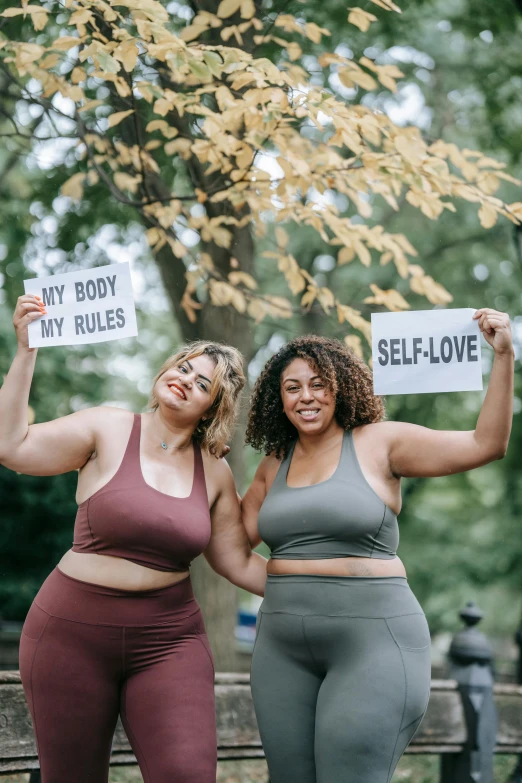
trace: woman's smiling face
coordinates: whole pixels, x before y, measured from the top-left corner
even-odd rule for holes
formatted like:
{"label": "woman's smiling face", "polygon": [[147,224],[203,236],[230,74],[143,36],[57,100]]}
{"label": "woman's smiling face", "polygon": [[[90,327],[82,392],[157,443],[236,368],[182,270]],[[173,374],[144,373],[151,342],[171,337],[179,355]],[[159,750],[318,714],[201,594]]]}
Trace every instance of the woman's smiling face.
{"label": "woman's smiling face", "polygon": [[156,383],[155,392],[160,407],[164,406],[170,410],[178,412],[190,420],[199,421],[211,405],[211,385],[216,363],[208,356],[203,354],[183,361],[178,365],[174,366],[163,373]]}
{"label": "woman's smiling face", "polygon": [[323,379],[311,365],[305,359],[295,358],[283,371],[281,377],[281,395],[284,412],[292,424],[300,431],[307,434],[317,434],[326,429],[331,422],[335,411],[335,398]]}

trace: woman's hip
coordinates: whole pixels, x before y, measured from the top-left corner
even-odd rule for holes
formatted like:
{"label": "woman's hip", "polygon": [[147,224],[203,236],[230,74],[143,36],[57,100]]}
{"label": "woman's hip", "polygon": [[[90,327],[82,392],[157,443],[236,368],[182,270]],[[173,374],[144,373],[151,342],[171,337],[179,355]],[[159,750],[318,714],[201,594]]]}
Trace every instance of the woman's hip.
{"label": "woman's hip", "polygon": [[65,574],[56,568],[47,578],[34,600],[34,604],[42,611],[53,617],[89,625],[124,627],[128,628],[172,624],[181,624],[191,616],[199,614],[200,610],[192,590],[190,576],[164,588],[142,591],[130,591],[106,587],[78,580]]}
{"label": "woman's hip", "polygon": [[264,599],[260,609],[263,614],[285,614],[303,616],[346,617],[374,619],[385,619],[418,614],[423,616],[422,608],[411,590],[405,577],[362,577],[290,574],[280,575],[268,574]]}

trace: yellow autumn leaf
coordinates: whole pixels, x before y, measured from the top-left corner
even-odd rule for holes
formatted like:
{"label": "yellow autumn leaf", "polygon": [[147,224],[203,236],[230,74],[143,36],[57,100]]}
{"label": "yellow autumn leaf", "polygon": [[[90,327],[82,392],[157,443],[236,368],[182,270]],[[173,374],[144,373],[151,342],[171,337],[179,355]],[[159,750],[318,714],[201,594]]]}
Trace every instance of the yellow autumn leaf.
{"label": "yellow autumn leaf", "polygon": [[344,305],[339,302],[336,302],[336,308],[337,310],[339,323],[347,322],[354,328],[362,332],[369,344],[371,345],[371,324],[362,317],[359,311],[347,305]]}
{"label": "yellow autumn leaf", "polygon": [[77,201],[81,200],[83,196],[83,184],[86,176],[84,172],[78,172],[68,179],[61,187],[61,194]]}
{"label": "yellow autumn leaf", "polygon": [[375,79],[369,74],[361,70],[350,70],[348,75],[351,80],[361,87],[366,90],[371,91],[377,88],[377,83]]}
{"label": "yellow autumn leaf", "polygon": [[394,142],[397,151],[410,163],[414,166],[420,165],[426,154],[427,149],[425,143],[418,137],[413,137],[399,134],[395,137]]}
{"label": "yellow autumn leaf", "polygon": [[314,285],[308,285],[305,293],[301,299],[301,307],[306,307],[308,311],[317,297],[318,292],[318,288]]}
{"label": "yellow autumn leaf", "polygon": [[362,264],[368,268],[371,264],[371,255],[368,249],[361,241],[356,239],[353,243],[354,249]]}
{"label": "yellow autumn leaf", "polygon": [[36,31],[44,30],[48,20],[48,14],[46,9],[40,6],[30,5],[25,5],[25,7],[19,8],[9,8],[3,11],[0,15],[7,18],[11,18],[20,15],[26,16],[28,14],[30,15],[32,23]]}
{"label": "yellow autumn leaf", "polygon": [[65,35],[57,38],[52,43],[49,48],[55,50],[55,49],[66,51],[80,44],[82,40],[77,37]]}
{"label": "yellow autumn leaf", "polygon": [[477,179],[477,185],[482,191],[488,195],[495,193],[500,185],[500,181],[498,176],[491,172],[487,172],[480,175]]}
{"label": "yellow autumn leaf", "polygon": [[338,265],[343,265],[348,263],[352,261],[355,257],[355,253],[354,249],[350,246],[345,246],[339,251],[337,261]]}
{"label": "yellow autumn leaf", "polygon": [[290,42],[286,45],[286,49],[290,60],[294,61],[300,58],[302,54],[302,49],[300,45],[296,42]]}
{"label": "yellow autumn leaf", "polygon": [[195,300],[191,297],[191,293],[187,288],[184,293],[180,303],[182,308],[187,316],[188,320],[192,323],[195,323],[197,320],[197,315],[196,311],[202,309],[203,305]]}
{"label": "yellow autumn leaf", "polygon": [[310,22],[305,24],[305,36],[318,45],[321,41],[322,35],[329,36],[331,35],[330,31],[325,28],[321,28],[316,23]]}
{"label": "yellow autumn leaf", "polygon": [[153,247],[161,240],[162,234],[157,227],[151,227],[145,232],[147,241],[149,246]]}
{"label": "yellow autumn leaf", "polygon": [[78,112],[82,112],[87,111],[96,107],[103,104],[103,100],[99,99],[95,99],[95,100],[88,101],[78,108]]}
{"label": "yellow autumn leaf", "polygon": [[117,47],[113,54],[114,58],[122,63],[125,71],[132,72],[135,68],[139,52],[138,48],[134,39],[130,39],[123,42]]}
{"label": "yellow autumn leaf", "polygon": [[88,9],[82,9],[80,8],[73,13],[69,18],[68,25],[77,24],[83,25],[88,23],[93,20],[93,16],[92,12]]}
{"label": "yellow autumn leaf", "polygon": [[27,407],[27,416],[28,424],[31,425],[35,422],[35,411],[33,407],[29,405]]}
{"label": "yellow autumn leaf", "polygon": [[377,20],[376,16],[358,7],[352,7],[348,16],[348,22],[358,27],[361,31],[366,32],[369,28],[372,22]]}
{"label": "yellow autumn leaf", "polygon": [[256,11],[255,5],[253,0],[242,0],[240,8],[241,12],[241,17],[244,19],[251,19],[255,15]]}
{"label": "yellow autumn leaf", "polygon": [[16,64],[19,68],[34,62],[42,57],[46,50],[40,45],[29,43],[23,43],[17,50]]}
{"label": "yellow autumn leaf", "polygon": [[522,202],[515,202],[508,205],[507,207],[510,213],[517,219],[522,222]]}
{"label": "yellow autumn leaf", "polygon": [[61,56],[57,53],[52,53],[47,55],[47,56],[40,60],[39,67],[45,70],[49,70],[53,68],[61,61]]}
{"label": "yellow autumn leaf", "polygon": [[404,73],[399,70],[396,66],[392,65],[376,66],[377,76],[382,85],[393,92],[397,91],[396,79],[404,76]]}
{"label": "yellow autumn leaf", "polygon": [[413,256],[417,256],[418,254],[415,248],[411,244],[407,238],[402,234],[394,234],[393,237],[399,246],[408,254]]}
{"label": "yellow autumn leaf", "polygon": [[124,172],[116,172],[114,175],[114,181],[117,187],[122,190],[128,190],[132,193],[135,194],[137,191],[139,183],[142,179],[141,176],[133,177],[128,174]]}
{"label": "yellow autumn leaf", "polygon": [[238,312],[243,313],[247,310],[247,302],[244,294],[236,289],[232,292],[230,303]]}
{"label": "yellow autumn leaf", "polygon": [[402,310],[409,309],[410,306],[400,293],[394,289],[383,290],[374,284],[370,284],[370,287],[375,296],[371,297],[364,298],[364,303],[381,305],[393,312],[397,312]]}
{"label": "yellow autumn leaf", "polygon": [[330,310],[335,304],[335,299],[334,295],[330,289],[326,287],[320,287],[317,292],[317,297],[324,311],[329,314]]}
{"label": "yellow autumn leaf", "polygon": [[71,80],[73,84],[78,84],[86,80],[87,76],[85,69],[77,65],[73,70],[71,74]]}
{"label": "yellow autumn leaf", "polygon": [[222,19],[228,18],[236,13],[241,7],[243,0],[221,0],[217,12],[217,16]]}
{"label": "yellow autumn leaf", "polygon": [[187,43],[197,39],[200,35],[208,30],[209,26],[205,24],[191,24],[183,29],[180,34],[180,38]]}
{"label": "yellow autumn leaf", "polygon": [[172,127],[164,120],[152,120],[147,124],[146,129],[147,132],[152,132],[156,130],[159,130],[165,138],[171,139],[176,137],[178,135],[178,131],[176,128]]}
{"label": "yellow autumn leaf", "polygon": [[255,290],[257,287],[257,283],[255,279],[249,274],[245,272],[241,271],[234,271],[229,273],[228,278],[233,286],[242,284],[251,290]]}
{"label": "yellow autumn leaf", "polygon": [[401,9],[394,3],[390,0],[369,0],[372,2],[382,8],[386,10],[392,10],[398,13],[402,13]]}
{"label": "yellow autumn leaf", "polygon": [[288,244],[289,238],[287,233],[281,226],[276,226],[274,231],[276,240],[278,246],[282,248],[286,248]]}
{"label": "yellow autumn leaf", "polygon": [[263,300],[256,298],[249,301],[247,309],[248,315],[255,320],[256,324],[259,324],[268,313],[269,309],[269,304]]}
{"label": "yellow autumn leaf", "polygon": [[344,341],[348,348],[354,352],[359,358],[363,358],[362,342],[359,336],[355,335],[347,335],[344,337]]}
{"label": "yellow autumn leaf", "polygon": [[125,111],[117,112],[113,114],[108,117],[108,125],[110,129],[116,126],[120,123],[127,117],[134,113],[134,109]]}
{"label": "yellow autumn leaf", "polygon": [[279,296],[266,295],[265,298],[269,305],[269,315],[274,317],[291,318],[293,314],[292,305],[286,298]]}
{"label": "yellow autumn leaf", "polygon": [[488,229],[493,227],[496,223],[498,215],[497,211],[492,205],[487,203],[483,203],[478,213],[479,219],[481,224],[483,228]]}
{"label": "yellow autumn leaf", "polygon": [[284,275],[287,283],[292,293],[295,295],[303,291],[306,285],[304,277],[295,259],[290,255],[286,256],[280,256],[278,263],[278,268]]}

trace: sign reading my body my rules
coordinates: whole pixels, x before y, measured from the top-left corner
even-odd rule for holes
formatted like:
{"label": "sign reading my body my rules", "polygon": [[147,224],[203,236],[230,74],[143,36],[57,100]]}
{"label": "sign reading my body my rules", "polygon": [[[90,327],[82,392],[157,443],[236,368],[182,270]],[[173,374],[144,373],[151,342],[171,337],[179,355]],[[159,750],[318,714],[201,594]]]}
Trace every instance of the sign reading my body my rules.
{"label": "sign reading my body my rules", "polygon": [[372,314],[372,346],[374,391],[377,395],[480,390],[483,388],[480,340],[480,332],[477,321],[472,319],[474,309],[452,309]]}
{"label": "sign reading my body my rules", "polygon": [[101,267],[28,280],[24,281],[25,294],[39,295],[48,313],[29,325],[29,344],[31,348],[50,346],[96,343],[137,335],[137,326],[129,263],[120,263]]}

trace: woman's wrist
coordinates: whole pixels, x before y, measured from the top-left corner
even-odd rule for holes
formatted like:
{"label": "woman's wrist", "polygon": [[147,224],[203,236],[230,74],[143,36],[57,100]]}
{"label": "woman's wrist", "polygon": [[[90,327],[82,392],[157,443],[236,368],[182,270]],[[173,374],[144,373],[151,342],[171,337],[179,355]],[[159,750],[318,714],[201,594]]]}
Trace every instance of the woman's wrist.
{"label": "woman's wrist", "polygon": [[514,346],[512,345],[504,349],[495,350],[495,357],[503,358],[514,359],[515,355]]}
{"label": "woman's wrist", "polygon": [[29,346],[25,346],[19,343],[18,344],[16,354],[19,357],[23,359],[32,358],[36,357],[37,352],[39,348],[30,348]]}

